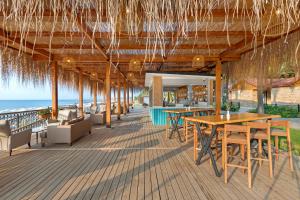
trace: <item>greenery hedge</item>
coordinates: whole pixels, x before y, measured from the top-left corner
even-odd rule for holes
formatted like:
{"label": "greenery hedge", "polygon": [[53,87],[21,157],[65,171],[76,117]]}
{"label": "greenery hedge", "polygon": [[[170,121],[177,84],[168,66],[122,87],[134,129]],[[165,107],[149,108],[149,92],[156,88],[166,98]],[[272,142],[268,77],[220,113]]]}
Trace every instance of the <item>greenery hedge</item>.
{"label": "greenery hedge", "polygon": [[229,111],[232,112],[238,112],[240,109],[240,104],[239,102],[235,103],[236,102],[229,102],[231,103],[226,103],[222,104],[221,108],[223,111],[227,111],[228,109],[229,106]]}
{"label": "greenery hedge", "polygon": [[[281,115],[282,118],[299,118],[300,116],[300,114],[297,109],[290,106],[286,106],[270,105],[265,105],[264,108],[266,114],[274,114]],[[257,109],[252,109],[247,112],[257,113]]]}

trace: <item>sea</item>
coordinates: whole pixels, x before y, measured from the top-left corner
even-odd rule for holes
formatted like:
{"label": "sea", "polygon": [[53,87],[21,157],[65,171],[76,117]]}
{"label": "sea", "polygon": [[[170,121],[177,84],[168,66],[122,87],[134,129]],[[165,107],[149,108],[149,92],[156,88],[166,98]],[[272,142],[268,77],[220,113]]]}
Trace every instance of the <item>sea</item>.
{"label": "sea", "polygon": [[[0,113],[12,112],[16,112],[21,111],[38,109],[42,108],[46,108],[52,105],[52,101],[50,100],[0,100]],[[68,100],[59,100],[58,103],[59,106],[72,105],[76,105],[78,104],[78,100],[74,99],[70,99]],[[90,105],[92,101],[93,100],[84,100],[84,105]]]}

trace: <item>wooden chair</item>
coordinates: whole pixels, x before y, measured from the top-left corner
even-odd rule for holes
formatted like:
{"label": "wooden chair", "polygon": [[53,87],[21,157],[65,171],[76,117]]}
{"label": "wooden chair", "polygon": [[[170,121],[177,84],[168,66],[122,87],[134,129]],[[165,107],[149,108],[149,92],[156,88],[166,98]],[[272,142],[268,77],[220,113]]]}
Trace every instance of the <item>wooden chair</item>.
{"label": "wooden chair", "polygon": [[167,117],[166,120],[166,137],[168,140],[169,129],[170,121],[170,117]]}
{"label": "wooden chair", "polygon": [[189,131],[194,132],[194,124],[185,120],[186,117],[182,117],[183,121],[183,125],[185,136],[185,142],[187,143],[188,141]]}
{"label": "wooden chair", "polygon": [[[258,160],[259,162],[259,166],[261,166],[263,160],[268,161],[269,161],[269,175],[272,179],[273,176],[272,159],[271,138],[270,129],[270,123],[260,122],[248,122],[247,125],[250,126],[250,130],[251,136],[250,134],[251,139],[255,139],[258,140],[258,157],[254,158],[253,156],[251,159]],[[262,157],[262,142],[263,140],[267,141],[268,147],[268,159]]]}
{"label": "wooden chair", "polygon": [[[249,126],[237,125],[225,125],[224,132],[223,144],[224,160],[224,173],[225,183],[227,183],[228,169],[228,167],[234,167],[248,170],[248,187],[251,188],[252,184],[251,164],[250,155],[250,128]],[[228,163],[227,152],[227,145],[229,144],[236,144],[241,146],[245,146],[246,144],[247,158],[247,166],[234,164],[230,164]]]}
{"label": "wooden chair", "polygon": [[[216,157],[216,160],[219,156],[218,145],[221,144],[222,144],[223,135],[224,129],[224,127],[217,127],[216,134],[216,135],[211,144],[214,148]],[[210,133],[211,135],[212,127],[213,126],[208,126],[207,128],[203,130],[205,134],[209,135]]]}
{"label": "wooden chair", "polygon": [[274,136],[275,138],[275,150],[276,160],[278,160],[279,156],[279,137],[286,137],[287,141],[288,151],[289,162],[291,171],[295,170],[293,168],[292,147],[291,144],[290,132],[290,128],[289,121],[286,120],[274,121],[272,119],[271,124],[271,136]]}

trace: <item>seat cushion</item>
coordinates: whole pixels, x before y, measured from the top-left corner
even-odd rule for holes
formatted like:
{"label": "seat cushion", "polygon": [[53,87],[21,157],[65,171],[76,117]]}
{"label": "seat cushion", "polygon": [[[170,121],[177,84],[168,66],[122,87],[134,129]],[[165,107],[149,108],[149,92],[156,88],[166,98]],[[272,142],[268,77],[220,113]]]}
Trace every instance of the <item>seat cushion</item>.
{"label": "seat cushion", "polygon": [[287,135],[286,131],[281,129],[275,128],[271,128],[271,135],[274,136],[287,136]]}
{"label": "seat cushion", "polygon": [[78,117],[80,118],[76,118],[66,122],[65,125],[69,125],[74,124],[76,123],[84,120],[84,117]]}
{"label": "seat cushion", "polygon": [[247,143],[247,139],[245,134],[233,133],[227,136],[227,143],[241,144],[245,144]]}
{"label": "seat cushion", "polygon": [[[203,129],[205,134],[211,134],[212,128],[210,127],[206,127]],[[218,134],[220,134],[224,132],[224,128],[222,127],[217,127],[216,131],[217,131]]]}
{"label": "seat cushion", "polygon": [[7,120],[0,120],[0,137],[9,137],[11,135],[11,131],[9,121]]}

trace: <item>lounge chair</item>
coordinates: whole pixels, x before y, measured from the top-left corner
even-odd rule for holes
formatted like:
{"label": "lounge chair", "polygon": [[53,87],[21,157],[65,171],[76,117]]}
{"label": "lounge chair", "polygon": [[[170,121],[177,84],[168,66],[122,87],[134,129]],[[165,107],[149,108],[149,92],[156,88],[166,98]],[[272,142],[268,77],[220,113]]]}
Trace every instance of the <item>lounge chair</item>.
{"label": "lounge chair", "polygon": [[15,132],[16,131],[11,131],[10,125],[8,120],[0,120],[0,146],[1,150],[9,151],[9,154],[11,157],[12,153],[12,149],[19,147],[23,145],[28,144],[29,148],[31,147],[30,142],[31,140],[32,128],[21,131]]}

